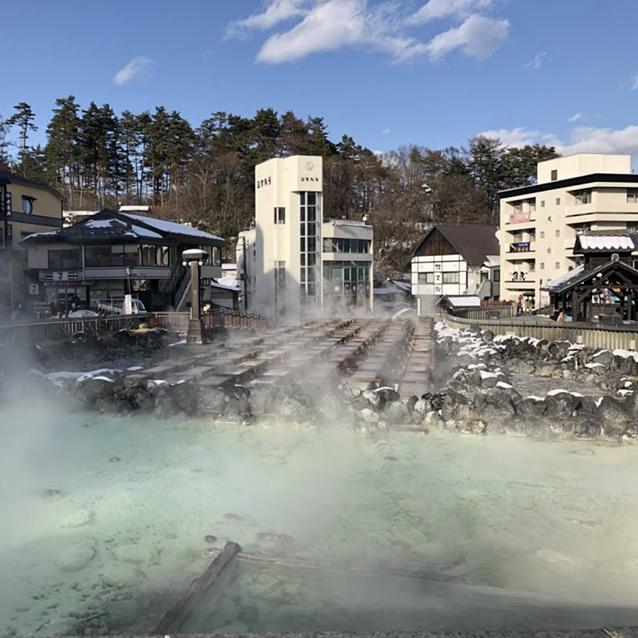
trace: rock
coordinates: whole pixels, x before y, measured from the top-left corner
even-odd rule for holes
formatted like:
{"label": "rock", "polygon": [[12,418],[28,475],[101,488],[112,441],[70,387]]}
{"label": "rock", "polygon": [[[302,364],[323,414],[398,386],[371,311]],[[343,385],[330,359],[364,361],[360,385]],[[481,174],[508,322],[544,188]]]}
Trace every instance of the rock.
{"label": "rock", "polygon": [[527,397],[516,403],[516,412],[523,417],[527,417],[532,416],[539,417],[544,415],[547,407],[545,401],[545,400],[532,397]]}
{"label": "rock", "polygon": [[367,390],[362,392],[361,396],[371,407],[376,408],[380,405],[381,399],[378,393],[371,390]]}
{"label": "rock", "polygon": [[384,415],[388,422],[392,424],[398,424],[403,423],[406,421],[408,414],[408,408],[400,401],[393,401],[385,405]]}
{"label": "rock", "polygon": [[141,564],[151,564],[157,560],[159,553],[155,547],[147,545],[137,544],[127,544],[116,546],[114,549],[115,558],[120,562],[124,563]]}
{"label": "rock", "polygon": [[424,399],[420,399],[416,401],[413,407],[414,412],[418,413],[422,415],[426,415],[431,410],[429,402]]}
{"label": "rock", "polygon": [[629,403],[623,400],[619,400],[607,395],[604,395],[598,406],[598,413],[600,417],[608,423],[618,427],[613,428],[617,429],[621,426],[625,426],[630,419],[630,416],[628,410]]}
{"label": "rock", "polygon": [[580,401],[578,397],[569,392],[562,391],[546,395],[548,396],[545,398],[546,410],[546,416],[550,418],[558,418],[571,417],[579,405]]}
{"label": "rock", "polygon": [[213,535],[205,535],[204,538],[205,543],[214,544],[216,543],[218,539],[217,536]]}
{"label": "rock", "polygon": [[294,550],[295,542],[292,536],[286,534],[270,532],[261,532],[256,534],[256,543],[261,550],[276,554],[289,554]]}
{"label": "rock", "polygon": [[101,579],[104,585],[118,589],[123,588],[136,586],[145,576],[144,572],[132,565],[125,565],[111,562],[106,566],[101,574]]}
{"label": "rock", "polygon": [[116,456],[113,456],[108,459],[109,462],[120,462],[122,459],[120,457]]}
{"label": "rock", "polygon": [[129,627],[137,618],[138,614],[138,603],[133,599],[128,597],[124,599],[113,601],[106,608],[111,621],[111,624],[115,626]]}
{"label": "rock", "polygon": [[60,569],[65,572],[72,572],[81,570],[85,567],[92,561],[96,554],[95,544],[89,542],[85,542],[73,546],[63,552],[58,559],[57,563]]}
{"label": "rock", "polygon": [[400,400],[400,396],[398,392],[391,388],[387,387],[383,387],[376,390],[376,393],[379,397],[382,403],[387,403]]}
{"label": "rock", "polygon": [[364,409],[360,411],[360,415],[364,422],[370,424],[374,424],[379,422],[380,418],[379,414],[368,408],[364,408]]}
{"label": "rock", "polygon": [[56,499],[62,496],[62,491],[58,489],[50,488],[43,488],[32,491],[34,495],[46,499]]}
{"label": "rock", "polygon": [[92,511],[85,509],[81,509],[72,513],[62,520],[61,527],[67,529],[72,529],[82,527],[88,525],[93,522],[94,514]]}
{"label": "rock", "polygon": [[615,365],[615,359],[613,353],[609,350],[602,350],[595,353],[591,358],[592,362],[597,363],[609,368]]}
{"label": "rock", "polygon": [[489,343],[493,341],[495,336],[495,335],[492,331],[488,330],[484,330],[482,333],[482,336],[485,341]]}
{"label": "rock", "polygon": [[429,428],[433,429],[442,430],[446,429],[445,426],[445,422],[441,416],[435,411],[431,411],[426,414],[424,424]]}

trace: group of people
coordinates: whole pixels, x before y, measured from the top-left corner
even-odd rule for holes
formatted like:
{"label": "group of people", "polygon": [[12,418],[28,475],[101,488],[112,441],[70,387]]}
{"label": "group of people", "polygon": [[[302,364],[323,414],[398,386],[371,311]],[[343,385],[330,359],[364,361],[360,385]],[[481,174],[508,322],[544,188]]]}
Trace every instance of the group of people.
{"label": "group of people", "polygon": [[530,312],[533,308],[533,302],[530,297],[526,297],[519,293],[516,303],[517,312],[517,316],[521,315],[525,312]]}

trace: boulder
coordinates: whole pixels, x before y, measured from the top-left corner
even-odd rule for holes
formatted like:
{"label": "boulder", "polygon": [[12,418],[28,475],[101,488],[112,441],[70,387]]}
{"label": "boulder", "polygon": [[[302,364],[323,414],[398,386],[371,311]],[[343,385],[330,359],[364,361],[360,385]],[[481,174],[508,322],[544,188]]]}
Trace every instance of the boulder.
{"label": "boulder", "polygon": [[549,418],[560,418],[571,417],[576,410],[580,402],[580,398],[569,392],[565,391],[557,391],[549,393],[545,399],[546,407],[546,416]]}
{"label": "boulder", "polygon": [[527,417],[540,417],[545,414],[547,407],[545,400],[538,397],[527,397],[515,404],[516,412],[524,418]]}
{"label": "boulder", "polygon": [[591,360],[592,362],[600,364],[606,367],[606,368],[610,368],[615,365],[615,359],[613,353],[609,350],[601,350],[592,355]]}
{"label": "boulder", "polygon": [[403,423],[407,420],[408,414],[408,408],[400,401],[393,401],[386,404],[384,411],[384,415],[387,421],[391,424],[398,424]]}
{"label": "boulder", "polygon": [[85,542],[77,544],[62,552],[57,561],[58,567],[64,572],[72,572],[81,570],[85,567],[92,561],[96,554],[95,544],[91,542]]}
{"label": "boulder", "polygon": [[369,408],[365,408],[359,412],[360,416],[365,423],[370,424],[375,424],[379,422],[380,418],[379,414],[373,410]]}

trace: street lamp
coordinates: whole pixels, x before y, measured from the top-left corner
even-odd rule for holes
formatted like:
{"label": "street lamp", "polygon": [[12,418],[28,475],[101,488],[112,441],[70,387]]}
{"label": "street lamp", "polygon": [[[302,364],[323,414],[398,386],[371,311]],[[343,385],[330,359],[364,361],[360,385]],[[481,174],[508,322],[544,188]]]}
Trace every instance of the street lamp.
{"label": "street lamp", "polygon": [[191,272],[191,306],[187,337],[187,344],[202,344],[205,342],[201,316],[200,301],[200,282],[201,268],[208,257],[208,253],[201,249],[188,249],[182,252],[182,264],[187,267],[190,266]]}

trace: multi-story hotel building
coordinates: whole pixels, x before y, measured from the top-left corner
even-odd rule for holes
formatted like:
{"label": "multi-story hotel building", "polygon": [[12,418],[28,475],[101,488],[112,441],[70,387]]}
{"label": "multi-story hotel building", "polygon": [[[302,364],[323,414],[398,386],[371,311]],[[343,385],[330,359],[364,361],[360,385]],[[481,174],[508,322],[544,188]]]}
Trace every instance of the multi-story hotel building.
{"label": "multi-story hotel building", "polygon": [[28,300],[38,293],[38,286],[29,286],[25,276],[27,265],[27,252],[20,246],[19,241],[32,234],[63,227],[63,196],[48,185],[13,174],[0,172],[0,320],[11,310],[26,305]]}
{"label": "multi-story hotel building", "polygon": [[275,316],[303,314],[302,310],[322,307],[338,309],[356,307],[372,309],[373,229],[363,221],[331,220],[324,214],[322,158],[318,156],[293,156],[272,159],[257,165],[255,171],[256,214],[254,231],[242,233],[239,239],[237,262],[249,310]]}
{"label": "multi-story hotel building", "polygon": [[579,154],[571,156],[539,162],[537,166],[537,181],[534,185],[500,191],[501,300],[514,300],[521,295],[533,301],[535,307],[540,307],[549,302],[548,292],[541,292],[541,287],[574,267],[578,258],[574,256],[573,249],[577,235],[585,231],[638,230],[638,175],[632,174],[630,155]]}

